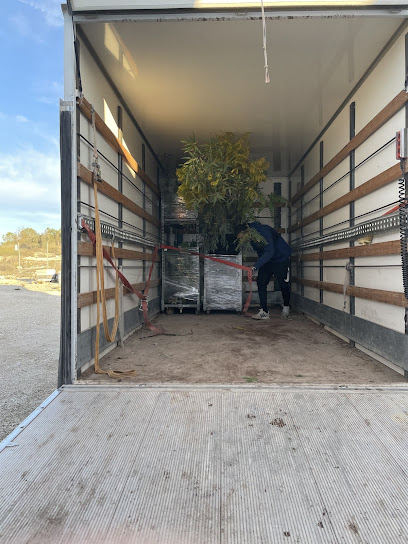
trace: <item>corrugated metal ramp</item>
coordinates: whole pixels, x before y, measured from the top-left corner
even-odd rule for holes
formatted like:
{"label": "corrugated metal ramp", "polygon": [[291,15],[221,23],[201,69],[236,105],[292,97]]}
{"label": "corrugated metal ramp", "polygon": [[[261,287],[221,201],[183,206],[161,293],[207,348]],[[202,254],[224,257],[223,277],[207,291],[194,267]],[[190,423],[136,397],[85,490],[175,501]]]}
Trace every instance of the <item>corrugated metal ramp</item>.
{"label": "corrugated metal ramp", "polygon": [[408,389],[404,386],[369,390],[308,387],[214,387],[196,386],[118,387],[81,385],[66,387],[20,432],[4,443],[0,456],[0,542],[10,544],[93,544],[164,543],[168,544],[381,543],[408,543]]}

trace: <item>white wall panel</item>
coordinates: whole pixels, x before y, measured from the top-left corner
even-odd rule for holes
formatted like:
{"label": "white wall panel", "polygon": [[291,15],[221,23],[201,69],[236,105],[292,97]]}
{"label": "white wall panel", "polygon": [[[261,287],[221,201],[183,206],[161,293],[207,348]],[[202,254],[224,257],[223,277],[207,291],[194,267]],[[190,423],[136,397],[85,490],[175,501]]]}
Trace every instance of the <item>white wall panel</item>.
{"label": "white wall panel", "polygon": [[[405,37],[403,34],[391,48],[323,136],[324,148],[324,165],[349,142],[349,104],[355,100],[356,124],[356,134],[368,124],[403,88],[405,76]],[[395,132],[405,125],[405,109],[403,108],[355,150],[355,162],[357,165],[373,153],[376,154],[355,170],[355,186],[358,187],[397,163],[395,156],[395,142],[391,143],[379,152],[374,153],[387,142],[395,137]],[[355,258],[355,285],[362,287],[399,292],[403,291],[400,255],[392,256]],[[357,298],[355,298],[355,315],[397,331],[404,332],[404,308]],[[397,180],[369,194],[355,202],[355,216],[364,215],[354,221],[358,223],[380,216],[392,207],[392,203],[398,201],[398,183]],[[324,206],[348,193],[350,180],[348,173],[350,165],[348,157],[324,178]],[[347,205],[323,218],[324,234],[349,227],[349,203]],[[345,266],[350,259],[326,260],[323,277],[326,282],[343,285],[346,273]],[[304,163],[306,172],[305,183],[315,174],[316,157],[319,149],[318,143]],[[324,304],[343,311],[343,295],[324,291]],[[399,233],[394,231],[374,236],[373,243],[395,240],[399,239]],[[329,244],[325,250],[349,247],[349,242],[339,244]],[[305,296],[316,300],[316,290],[304,288]],[[303,228],[305,234],[312,232],[317,221]],[[306,194],[305,201],[316,195],[316,187]],[[308,214],[313,213],[314,207],[310,204],[303,210]],[[305,270],[304,277],[313,278],[313,273]],[[369,213],[383,205],[385,210]],[[299,236],[297,231],[291,234],[293,239]],[[357,267],[373,265],[373,269]],[[349,297],[347,297],[347,311],[349,311]],[[344,174],[344,179],[335,183]],[[339,266],[342,268],[332,268],[328,266]],[[293,270],[300,269],[294,265]]]}
{"label": "white wall panel", "polygon": [[362,299],[356,299],[356,308],[355,315],[358,317],[397,331],[403,333],[405,332],[405,327],[404,320],[405,312],[404,308],[388,304],[380,303]]}
{"label": "white wall panel", "polygon": [[[380,256],[361,258],[355,260],[356,269],[355,272],[356,286],[389,291],[402,292],[403,288],[401,265],[401,257],[398,255],[393,255],[389,256]],[[359,266],[369,267],[371,268],[358,268]]]}
{"label": "white wall panel", "polygon": [[347,105],[334,121],[327,131],[322,137],[324,149],[324,164],[327,164],[347,143],[349,139],[349,106]]}
{"label": "white wall panel", "polygon": [[[119,138],[118,117],[118,106],[122,106],[123,144],[142,167],[142,138],[109,84],[95,63],[84,45],[80,49],[82,79],[84,95],[114,134]],[[99,162],[103,179],[116,189],[119,189],[118,167],[118,153],[96,132],[97,147],[100,153]],[[143,208],[143,182],[123,160],[123,194],[139,206]],[[91,143],[87,144],[83,139],[80,144],[80,160],[88,169],[92,170],[94,133],[90,122],[81,113],[80,118],[80,133]],[[81,257],[80,282],[80,293],[96,290],[96,271],[94,258]],[[98,192],[98,201],[101,214],[101,221],[118,226],[119,208],[118,203]],[[122,263],[124,274],[131,283],[143,282],[143,261],[124,259]],[[123,207],[124,230],[143,235],[143,220],[134,213]],[[81,309],[81,332],[96,325],[96,304]],[[149,148],[145,145],[146,170],[152,180],[156,181],[156,162]],[[93,188],[81,181],[80,188],[80,200],[94,206]],[[156,204],[147,205],[148,212],[158,217],[157,198],[148,188],[145,195]],[[124,312],[139,305],[140,300],[134,295],[124,297]],[[110,288],[115,286],[115,273],[106,269],[105,278],[105,287]],[[82,203],[80,213],[94,217],[94,210]],[[114,300],[107,301],[108,319],[114,316]],[[147,231],[158,235],[158,228],[146,222]],[[142,251],[142,247],[124,243],[123,248]],[[150,294],[157,297],[157,289],[152,289]],[[109,245],[109,240],[104,240],[104,245]],[[157,269],[154,274],[154,278],[158,277]],[[87,240],[85,234],[82,239]]]}
{"label": "white wall panel", "polygon": [[[315,221],[303,227],[303,235],[306,236],[315,237],[319,235],[320,223],[319,219]],[[299,231],[294,234],[296,234],[300,235],[300,229]]]}
{"label": "white wall panel", "polygon": [[[356,215],[367,214],[362,217],[356,219],[356,224],[381,216],[395,206],[398,199],[398,186],[396,181],[356,201]],[[373,211],[384,206],[388,204],[390,205],[385,208],[377,211]]]}
{"label": "white wall panel", "polygon": [[316,174],[320,170],[319,166],[320,162],[320,154],[319,147],[317,144],[306,158],[303,164],[304,165],[305,185],[308,180]]}
{"label": "white wall panel", "polygon": [[324,217],[323,225],[324,227],[324,234],[328,234],[331,232],[335,232],[347,228],[349,225],[349,209],[348,205],[347,205]]}
{"label": "white wall panel", "polygon": [[346,308],[344,311],[344,298],[342,294],[332,293],[334,292],[325,291],[324,298],[324,304],[338,310],[349,312],[349,299],[350,298],[346,297]]}
{"label": "white wall panel", "polygon": [[377,66],[357,92],[353,98],[356,103],[356,134],[383,108],[404,88],[405,74],[405,34],[402,34],[384,58]]}

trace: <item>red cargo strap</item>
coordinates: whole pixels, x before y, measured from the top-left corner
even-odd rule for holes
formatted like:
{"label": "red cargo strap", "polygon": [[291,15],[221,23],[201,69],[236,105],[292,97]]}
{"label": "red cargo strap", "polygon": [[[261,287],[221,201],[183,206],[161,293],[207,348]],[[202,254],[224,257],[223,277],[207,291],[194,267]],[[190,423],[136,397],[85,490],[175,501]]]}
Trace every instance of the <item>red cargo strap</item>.
{"label": "red cargo strap", "polygon": [[[118,270],[107,251],[103,248],[103,255],[111,265],[115,269],[123,284],[126,288],[138,296],[141,301],[141,306],[145,323],[149,330],[157,334],[167,335],[168,333],[162,328],[154,326],[148,319],[148,302],[147,298],[153,271],[159,249],[171,250],[198,256],[202,258],[211,260],[228,266],[248,271],[249,294],[243,309],[244,315],[251,315],[247,313],[252,297],[252,268],[225,260],[199,253],[165,245],[157,245],[153,253],[152,260],[148,277],[143,294],[135,290],[123,274]],[[91,242],[96,245],[96,236],[84,219],[82,219],[81,225],[86,231]]]}
{"label": "red cargo strap", "polygon": [[164,335],[168,334],[165,330],[160,327],[156,327],[149,321],[148,316],[148,300],[147,298],[152,274],[157,256],[159,248],[159,246],[156,246],[152,257],[152,261],[149,272],[148,279],[145,286],[144,293],[144,297],[141,304],[142,306],[144,320],[147,326],[150,330],[156,334]]}
{"label": "red cargo strap", "polygon": [[[103,248],[103,255],[111,265],[115,269],[123,284],[127,289],[135,294],[141,301],[141,306],[145,323],[149,330],[158,334],[167,334],[163,329],[154,326],[148,319],[148,306],[147,297],[152,273],[159,247],[157,246],[153,254],[152,263],[149,273],[148,280],[145,287],[144,294],[136,291],[124,275],[118,270],[107,251]],[[94,233],[83,219],[81,225],[87,232],[89,238],[94,246],[96,243],[96,237]]]}
{"label": "red cargo strap", "polygon": [[408,203],[406,200],[404,203],[400,203],[388,211],[381,215],[384,216],[385,216],[394,212],[400,209],[400,207],[406,207],[408,204]]}

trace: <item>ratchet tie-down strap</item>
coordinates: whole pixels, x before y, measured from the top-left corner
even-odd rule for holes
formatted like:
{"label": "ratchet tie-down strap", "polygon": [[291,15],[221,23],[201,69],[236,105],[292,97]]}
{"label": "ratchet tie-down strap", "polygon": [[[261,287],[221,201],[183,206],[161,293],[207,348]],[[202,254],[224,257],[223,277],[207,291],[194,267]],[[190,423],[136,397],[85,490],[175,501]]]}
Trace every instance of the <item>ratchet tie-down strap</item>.
{"label": "ratchet tie-down strap", "polygon": [[[228,266],[247,271],[248,275],[249,290],[249,294],[243,309],[243,313],[247,315],[251,300],[252,294],[252,268],[215,257],[166,245],[157,245],[153,253],[152,262],[144,289],[142,293],[133,288],[133,287],[123,274],[118,270],[107,251],[103,248],[103,255],[106,259],[116,271],[123,284],[129,291],[134,293],[141,301],[141,308],[143,312],[144,321],[148,329],[158,335],[165,335],[169,334],[162,328],[154,326],[150,321],[148,317],[148,295],[152,274],[159,249],[167,250],[171,250],[198,256],[201,258],[208,259]],[[91,242],[95,245],[96,238],[94,233],[83,218],[81,225],[86,231]]]}
{"label": "ratchet tie-down strap", "polygon": [[[156,246],[152,258],[152,264],[150,268],[149,275],[143,293],[136,290],[130,283],[120,270],[118,270],[106,249],[103,249],[103,256],[111,265],[117,273],[125,288],[136,295],[140,299],[141,303],[140,309],[143,311],[143,315],[146,326],[153,332],[157,334],[167,334],[163,329],[154,326],[148,319],[148,293],[153,270],[159,247],[160,246]],[[96,238],[95,234],[84,220],[82,220],[81,225],[86,231],[91,242],[95,245],[96,243]]]}

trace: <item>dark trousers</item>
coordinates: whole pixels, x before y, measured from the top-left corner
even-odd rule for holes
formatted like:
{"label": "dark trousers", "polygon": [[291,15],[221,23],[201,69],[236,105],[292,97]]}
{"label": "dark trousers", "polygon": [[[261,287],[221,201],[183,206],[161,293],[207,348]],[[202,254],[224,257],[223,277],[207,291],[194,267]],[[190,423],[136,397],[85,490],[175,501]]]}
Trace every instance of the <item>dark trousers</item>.
{"label": "dark trousers", "polygon": [[259,269],[257,281],[258,286],[258,290],[261,308],[266,312],[268,312],[267,299],[267,287],[273,275],[276,279],[280,287],[282,293],[284,306],[289,306],[290,298],[290,283],[285,281],[287,277],[288,271],[290,265],[290,261],[278,262],[273,262],[269,261]]}

